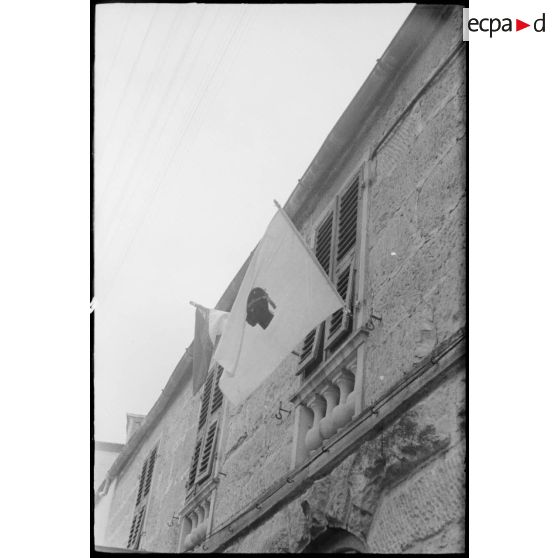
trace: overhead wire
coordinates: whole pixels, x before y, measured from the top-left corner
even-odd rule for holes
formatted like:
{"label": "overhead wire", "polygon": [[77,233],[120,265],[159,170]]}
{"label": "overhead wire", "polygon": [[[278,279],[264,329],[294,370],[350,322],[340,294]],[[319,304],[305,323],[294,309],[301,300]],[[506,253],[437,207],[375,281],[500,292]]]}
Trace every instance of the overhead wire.
{"label": "overhead wire", "polygon": [[[243,13],[236,25],[230,25],[231,29],[234,26],[234,30],[231,34],[228,40],[223,41],[222,45],[221,54],[217,57],[215,62],[212,67],[206,75],[207,80],[200,80],[200,84],[198,88],[198,93],[201,89],[202,92],[189,115],[184,128],[183,128],[178,145],[180,145],[182,138],[186,137],[186,133],[194,122],[197,115],[200,109],[203,105],[204,98],[208,95],[210,86],[214,83],[214,79],[223,62],[233,40],[237,34],[245,15]],[[196,137],[190,137],[190,143],[188,147],[192,144]],[[210,106],[206,102],[206,110]],[[183,154],[188,150],[184,149]],[[197,129],[199,131],[199,125]]]}
{"label": "overhead wire", "polygon": [[[199,81],[196,91],[188,105],[185,114],[178,120],[184,122],[179,135],[180,139],[174,144],[178,147],[181,143],[186,131],[188,130],[206,91],[212,80],[223,57],[221,54],[220,60],[214,59],[210,66],[209,70],[205,74]],[[166,177],[169,168],[175,157],[176,147],[174,151],[166,159],[166,163],[158,176],[159,179],[154,182],[158,184],[164,179],[160,176]],[[221,47],[222,54],[228,45],[224,45],[227,43],[226,34]],[[159,139],[161,138],[164,128],[159,131]],[[170,111],[167,116],[168,117],[173,113]],[[204,42],[208,34],[207,32],[204,38]],[[180,92],[177,98],[180,98]]]}
{"label": "overhead wire", "polygon": [[234,30],[226,44],[214,68],[210,78],[206,83],[202,94],[181,133],[179,139],[176,143],[176,146],[168,160],[163,172],[162,172],[154,190],[146,205],[144,211],[120,262],[103,296],[104,300],[108,298],[123,266],[128,256],[136,238],[148,214],[153,208],[153,201],[160,189],[177,154],[191,122],[195,115],[223,60],[229,48],[232,41],[235,37],[246,12],[246,8]]}
{"label": "overhead wire", "polygon": [[213,13],[213,17],[202,40],[197,47],[190,64],[185,66],[186,71],[182,79],[182,84],[172,101],[154,142],[153,136],[156,126],[160,121],[159,111],[167,106],[167,98],[173,89],[175,80],[178,75],[180,69],[184,67],[184,62],[190,46],[197,34],[206,11],[204,10],[188,40],[184,44],[179,60],[175,67],[170,81],[152,117],[148,128],[142,138],[141,146],[137,151],[134,159],[118,198],[109,214],[107,219],[109,228],[106,234],[106,242],[99,249],[103,251],[111,243],[115,230],[115,225],[118,229],[119,221],[114,218],[125,201],[129,201],[135,192],[133,179],[135,175],[140,175],[141,163],[146,163],[146,148],[150,143],[156,149],[166,128],[190,75],[193,63],[201,50],[214,23],[217,11]]}
{"label": "overhead wire", "polygon": [[104,154],[109,143],[108,141],[112,133],[113,128],[118,117],[119,116],[123,101],[126,96],[132,80],[133,75],[137,66],[138,62],[142,55],[148,37],[152,28],[155,17],[159,10],[160,5],[156,5],[142,39],[138,53],[133,63],[127,78],[125,86],[121,95],[115,111],[109,125],[108,130],[103,138],[102,138],[100,143],[104,146],[103,152],[98,154],[101,158]]}
{"label": "overhead wire", "polygon": [[[250,23],[254,18],[253,16],[249,15],[245,18],[243,17],[249,9],[246,7],[243,14],[239,20],[243,22],[240,26],[240,30],[237,34],[236,48],[229,57],[228,67],[232,66],[238,55],[242,44],[242,40],[245,35]],[[209,109],[210,103],[208,102],[202,110],[200,118],[198,119],[197,126],[193,131],[190,137],[190,141],[184,151],[184,153],[188,152],[190,148],[194,143],[203,124],[203,117]],[[221,72],[221,79],[215,86],[213,96],[215,98],[228,77],[226,65],[225,65]],[[180,171],[186,163],[187,159],[184,156],[178,170]]]}
{"label": "overhead wire", "polygon": [[[131,123],[127,131],[124,136],[124,140],[120,143],[120,147],[110,171],[104,181],[103,179],[104,188],[99,191],[99,203],[102,204],[104,200],[104,195],[108,189],[112,179],[119,164],[124,151],[134,134],[132,133],[137,126],[138,119],[144,107],[155,82],[155,76],[161,71],[162,67],[161,61],[168,50],[171,40],[175,36],[177,27],[180,20],[177,13],[173,19],[169,30],[149,75],[146,86],[143,90],[142,95],[131,119]],[[177,12],[183,13],[179,6]],[[98,161],[100,167],[103,161]]]}
{"label": "overhead wire", "polygon": [[96,90],[105,91],[113,71],[121,49],[123,41],[124,36],[126,35],[127,31],[131,18],[132,10],[126,6],[126,17],[125,22],[122,29],[117,46],[116,51],[113,57],[109,68],[102,82]]}

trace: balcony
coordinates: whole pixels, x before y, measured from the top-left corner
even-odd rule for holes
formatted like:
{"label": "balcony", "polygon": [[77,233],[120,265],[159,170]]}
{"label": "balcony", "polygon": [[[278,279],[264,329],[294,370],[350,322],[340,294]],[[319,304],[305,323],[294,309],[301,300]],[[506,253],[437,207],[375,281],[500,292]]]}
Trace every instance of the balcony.
{"label": "balcony", "polygon": [[367,328],[360,328],[351,335],[321,367],[305,382],[291,400],[297,407],[297,414],[295,422],[295,446],[292,465],[295,467],[311,456],[313,452],[321,448],[323,442],[345,428],[361,409],[363,352],[364,342],[370,332]]}
{"label": "balcony", "polygon": [[209,534],[211,530],[211,514],[212,502],[215,492],[216,482],[211,481],[194,498],[189,498],[187,503],[180,513],[182,527],[181,530],[179,552],[186,552],[190,551],[201,544]]}

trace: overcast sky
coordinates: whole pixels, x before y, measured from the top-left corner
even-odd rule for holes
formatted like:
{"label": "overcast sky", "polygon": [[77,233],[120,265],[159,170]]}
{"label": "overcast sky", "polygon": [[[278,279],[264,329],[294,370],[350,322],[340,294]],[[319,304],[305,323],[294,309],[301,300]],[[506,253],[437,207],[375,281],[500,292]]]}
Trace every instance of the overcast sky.
{"label": "overcast sky", "polygon": [[275,211],[272,199],[284,203],[330,131],[414,5],[313,4],[308,5],[105,4],[96,6],[95,99],[95,364],[95,428],[97,440],[125,442],[125,412],[147,414],[194,335],[194,312],[189,299],[213,307],[261,236]]}

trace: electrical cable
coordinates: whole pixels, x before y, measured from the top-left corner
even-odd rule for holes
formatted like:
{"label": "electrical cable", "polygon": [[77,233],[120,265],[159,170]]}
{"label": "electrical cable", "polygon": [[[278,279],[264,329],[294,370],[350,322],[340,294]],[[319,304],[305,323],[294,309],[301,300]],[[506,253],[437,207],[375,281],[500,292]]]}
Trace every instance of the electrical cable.
{"label": "electrical cable", "polygon": [[[176,33],[177,24],[179,21],[179,17],[173,17],[169,31],[150,72],[146,86],[143,91],[140,101],[136,107],[133,115],[131,119],[131,124],[125,134],[124,140],[120,143],[120,148],[116,156],[110,172],[107,179],[103,181],[105,185],[104,189],[99,192],[99,200],[101,204],[103,200],[103,195],[107,190],[112,178],[114,177],[116,168],[121,160],[124,151],[133,135],[132,132],[137,126],[138,118],[146,103],[147,98],[153,87],[155,80],[155,75],[161,71],[163,55],[168,49],[171,39]],[[99,161],[99,167],[102,167],[102,161]]]}
{"label": "electrical cable", "polygon": [[[125,181],[119,197],[108,217],[109,229],[105,235],[108,241],[100,248],[104,251],[105,246],[110,246],[115,230],[110,225],[118,210],[125,200],[135,194],[131,189],[133,185],[132,179],[134,175],[139,173],[140,166],[139,163],[146,160],[145,151],[147,146],[152,138],[152,133],[159,119],[157,115],[158,111],[166,104],[166,100],[171,90],[179,71],[183,64],[189,49],[199,29],[205,13],[205,9],[201,17],[196,24],[194,31],[184,45],[181,55],[177,64],[174,69],[173,74],[169,83],[150,122],[149,128],[143,136],[142,147],[137,151],[129,173]],[[183,78],[182,84],[169,109],[166,114],[164,121],[154,142],[151,142],[154,149],[158,146],[159,142],[179,99],[186,84],[192,68],[192,64],[186,66],[187,70]],[[198,47],[193,57],[192,63],[196,58],[204,44],[208,34],[215,21],[215,13],[213,19],[206,31],[205,35]],[[115,220],[117,228],[119,222]]]}
{"label": "electrical cable", "polygon": [[138,225],[135,230],[122,258],[104,295],[106,301],[126,260],[137,236],[146,218],[153,206],[153,201],[165,179],[183,140],[186,132],[199,107],[221,64],[232,41],[237,33],[244,15],[244,13],[239,20],[224,49],[209,79],[206,83],[204,90],[195,108],[182,132],[174,150],[171,155],[166,165],[161,178],[158,182],[148,202]]}
{"label": "electrical cable", "polygon": [[[106,146],[108,145],[112,130],[120,112],[121,107],[130,85],[131,81],[139,60],[142,54],[154,21],[160,6],[157,4],[154,10],[142,39],[139,50],[129,73],[127,79],[124,89],[112,118],[107,132],[101,142],[105,146],[104,151],[106,151]],[[105,153],[100,153],[101,158]]]}

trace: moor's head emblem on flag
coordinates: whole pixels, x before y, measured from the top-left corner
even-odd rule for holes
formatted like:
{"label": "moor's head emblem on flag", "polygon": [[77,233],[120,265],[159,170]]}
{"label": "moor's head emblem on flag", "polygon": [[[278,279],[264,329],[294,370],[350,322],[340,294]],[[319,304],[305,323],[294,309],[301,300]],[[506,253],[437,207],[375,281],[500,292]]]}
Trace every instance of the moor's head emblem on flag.
{"label": "moor's head emblem on flag", "polygon": [[258,324],[265,330],[275,315],[270,311],[270,305],[274,310],[276,307],[275,303],[270,298],[266,291],[259,287],[255,287],[250,292],[247,301],[247,312],[246,321],[251,326]]}

